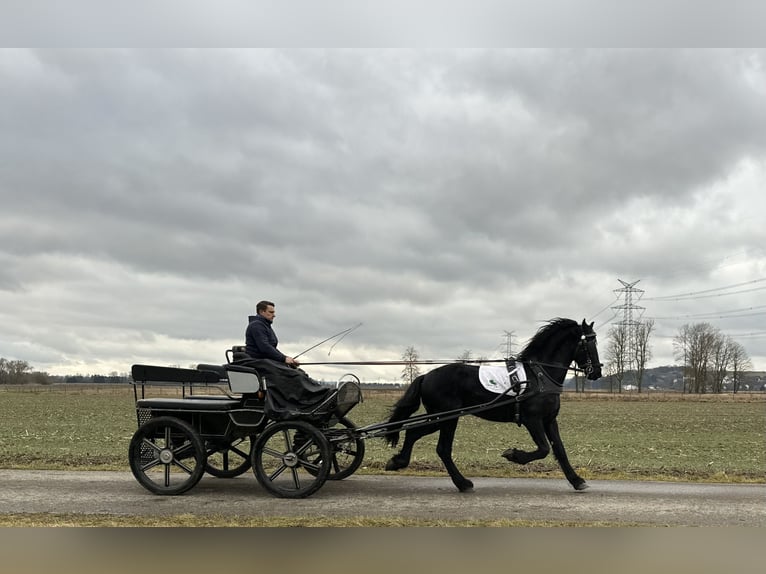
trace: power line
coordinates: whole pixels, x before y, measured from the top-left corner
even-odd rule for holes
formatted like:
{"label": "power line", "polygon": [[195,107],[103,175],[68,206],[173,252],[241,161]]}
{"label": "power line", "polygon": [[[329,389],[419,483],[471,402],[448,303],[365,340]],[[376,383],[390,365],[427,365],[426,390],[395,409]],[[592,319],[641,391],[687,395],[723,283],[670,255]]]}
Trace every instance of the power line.
{"label": "power line", "polygon": [[766,331],[761,331],[763,332],[756,332],[741,334],[736,334],[737,339],[738,338],[753,338],[766,337]]}
{"label": "power line", "polygon": [[708,319],[710,320],[715,319],[732,319],[743,318],[762,315],[766,315],[766,311],[742,314],[720,315],[710,314],[712,315],[688,315],[656,317],[651,317],[652,319],[661,320],[685,320],[693,318]]}
{"label": "power line", "polygon": [[708,295],[714,293],[748,285],[765,282],[766,278],[761,278],[753,280],[721,287],[698,291],[667,296],[651,297],[646,298],[647,301],[677,301],[682,300],[715,297],[748,292],[766,289],[766,287],[760,287],[752,289],[738,291],[727,293],[718,293],[714,295]]}
{"label": "power line", "polygon": [[[594,315],[590,316],[590,320],[593,321],[602,313],[611,307],[614,303],[620,299],[620,298],[619,294],[614,300],[609,303],[603,308]],[[607,323],[611,321],[611,319],[616,315],[615,313],[607,322],[606,320]]]}
{"label": "power line", "polygon": [[612,322],[612,321],[618,314],[618,312],[616,312],[610,317],[605,322],[604,320],[604,324],[608,324]]}
{"label": "power line", "polygon": [[766,286],[762,287],[756,287],[751,289],[747,289],[738,291],[733,291],[725,293],[721,293],[706,295],[702,295],[690,297],[681,297],[673,299],[665,299],[655,302],[671,302],[684,301],[704,299],[714,298],[737,294],[747,293],[766,289]]}
{"label": "power line", "polygon": [[652,317],[653,319],[666,320],[681,319],[704,318],[708,317],[715,318],[745,317],[764,314],[764,312],[744,313],[747,311],[753,311],[757,309],[762,309],[766,308],[766,305],[762,305],[751,307],[727,310],[725,311],[714,311],[702,313],[671,316],[658,316]]}

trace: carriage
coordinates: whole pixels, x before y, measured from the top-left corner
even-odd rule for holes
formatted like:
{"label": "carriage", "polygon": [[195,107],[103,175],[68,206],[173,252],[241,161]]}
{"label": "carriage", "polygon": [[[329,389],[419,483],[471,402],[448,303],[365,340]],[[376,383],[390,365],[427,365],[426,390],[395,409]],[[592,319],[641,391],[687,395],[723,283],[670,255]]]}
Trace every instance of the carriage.
{"label": "carriage", "polygon": [[[531,377],[523,392],[516,386],[495,394],[477,385],[479,366],[456,363],[446,364],[417,378],[397,403],[389,420],[358,428],[346,415],[362,400],[361,385],[355,374],[343,375],[336,385],[311,404],[275,404],[276,386],[255,363],[241,361],[242,347],[228,349],[224,365],[199,364],[196,369],[133,364],[132,373],[138,428],[128,446],[131,472],[142,486],[156,494],[175,495],[187,492],[199,482],[205,472],[220,478],[233,478],[252,469],[258,482],[272,495],[285,498],[304,498],[318,491],[327,480],[341,480],[352,475],[363,462],[366,438],[385,437],[395,446],[401,431],[406,431],[403,449],[389,460],[385,470],[397,470],[408,466],[414,443],[428,433],[440,431],[437,451],[455,485],[461,491],[472,489],[473,483],[460,474],[452,459],[452,443],[458,418],[471,414],[493,421],[515,422],[526,427],[538,449],[530,452],[510,448],[501,456],[520,465],[547,456],[551,447],[568,481],[578,491],[588,486],[569,464],[556,422],[565,375],[572,360],[593,381],[602,375],[592,325],[561,318],[542,328],[516,360],[530,369]],[[181,396],[158,393],[147,396],[148,389],[167,389],[168,385],[180,387]],[[427,413],[412,416],[423,401]]]}
{"label": "carriage", "polygon": [[[257,368],[240,364],[230,358],[241,351],[236,347],[227,351],[227,363],[223,365],[199,364],[196,369],[189,369],[138,364],[131,367],[138,427],[130,442],[129,457],[131,471],[140,484],[155,494],[173,495],[183,493],[194,487],[206,472],[220,478],[234,478],[252,469],[259,483],[272,494],[279,497],[300,498],[313,494],[328,480],[340,480],[356,472],[364,457],[364,442],[347,431],[355,426],[346,415],[362,399],[360,381],[353,375],[344,375],[319,403],[310,407],[277,411],[269,401],[269,382]],[[180,388],[180,398],[177,392],[167,392],[168,387]]]}

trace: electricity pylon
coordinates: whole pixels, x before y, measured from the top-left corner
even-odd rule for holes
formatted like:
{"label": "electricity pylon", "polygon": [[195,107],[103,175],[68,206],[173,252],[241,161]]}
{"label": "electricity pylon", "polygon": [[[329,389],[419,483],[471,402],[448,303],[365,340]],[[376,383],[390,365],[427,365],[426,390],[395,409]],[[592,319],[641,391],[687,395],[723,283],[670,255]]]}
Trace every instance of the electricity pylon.
{"label": "electricity pylon", "polygon": [[504,335],[506,342],[506,351],[505,358],[512,358],[512,343],[513,345],[512,339],[515,331],[509,331],[505,330]]}
{"label": "electricity pylon", "polygon": [[623,312],[622,316],[622,320],[617,323],[623,330],[625,338],[625,343],[623,346],[623,360],[622,364],[626,366],[626,371],[636,373],[636,360],[637,330],[640,323],[640,318],[646,308],[636,304],[644,294],[644,290],[634,287],[641,280],[637,280],[631,283],[619,279],[617,280],[624,286],[620,289],[613,290],[622,298],[623,304],[611,308]]}

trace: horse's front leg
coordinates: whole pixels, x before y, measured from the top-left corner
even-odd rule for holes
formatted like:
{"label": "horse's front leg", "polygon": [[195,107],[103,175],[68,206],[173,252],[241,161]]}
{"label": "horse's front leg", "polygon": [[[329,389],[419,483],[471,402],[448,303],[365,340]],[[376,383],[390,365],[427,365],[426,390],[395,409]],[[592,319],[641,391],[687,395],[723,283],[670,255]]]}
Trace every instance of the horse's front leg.
{"label": "horse's front leg", "polygon": [[546,435],[551,443],[554,455],[558,461],[561,468],[570,484],[577,490],[580,491],[587,489],[588,485],[584,479],[578,475],[570,463],[560,435],[558,425],[555,417],[544,425]]}
{"label": "horse's front leg", "polygon": [[524,465],[534,460],[545,458],[550,452],[550,446],[546,437],[545,429],[541,418],[536,417],[534,418],[527,418],[523,423],[537,447],[535,451],[529,452],[514,448],[510,448],[503,452],[502,456],[508,460],[519,464]]}

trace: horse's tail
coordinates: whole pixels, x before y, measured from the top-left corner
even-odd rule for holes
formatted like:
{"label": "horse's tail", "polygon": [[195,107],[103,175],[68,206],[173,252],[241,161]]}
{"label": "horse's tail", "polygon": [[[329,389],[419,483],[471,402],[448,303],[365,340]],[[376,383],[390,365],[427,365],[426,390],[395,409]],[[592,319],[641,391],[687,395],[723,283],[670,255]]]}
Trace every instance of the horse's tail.
{"label": "horse's tail", "polygon": [[[398,421],[404,421],[417,411],[421,403],[421,386],[424,379],[425,375],[420,375],[413,380],[404,394],[395,404],[392,410],[392,413],[387,422],[392,423]],[[386,435],[386,440],[391,447],[397,446],[400,434],[398,430],[402,427],[394,425],[391,429],[398,429]]]}

